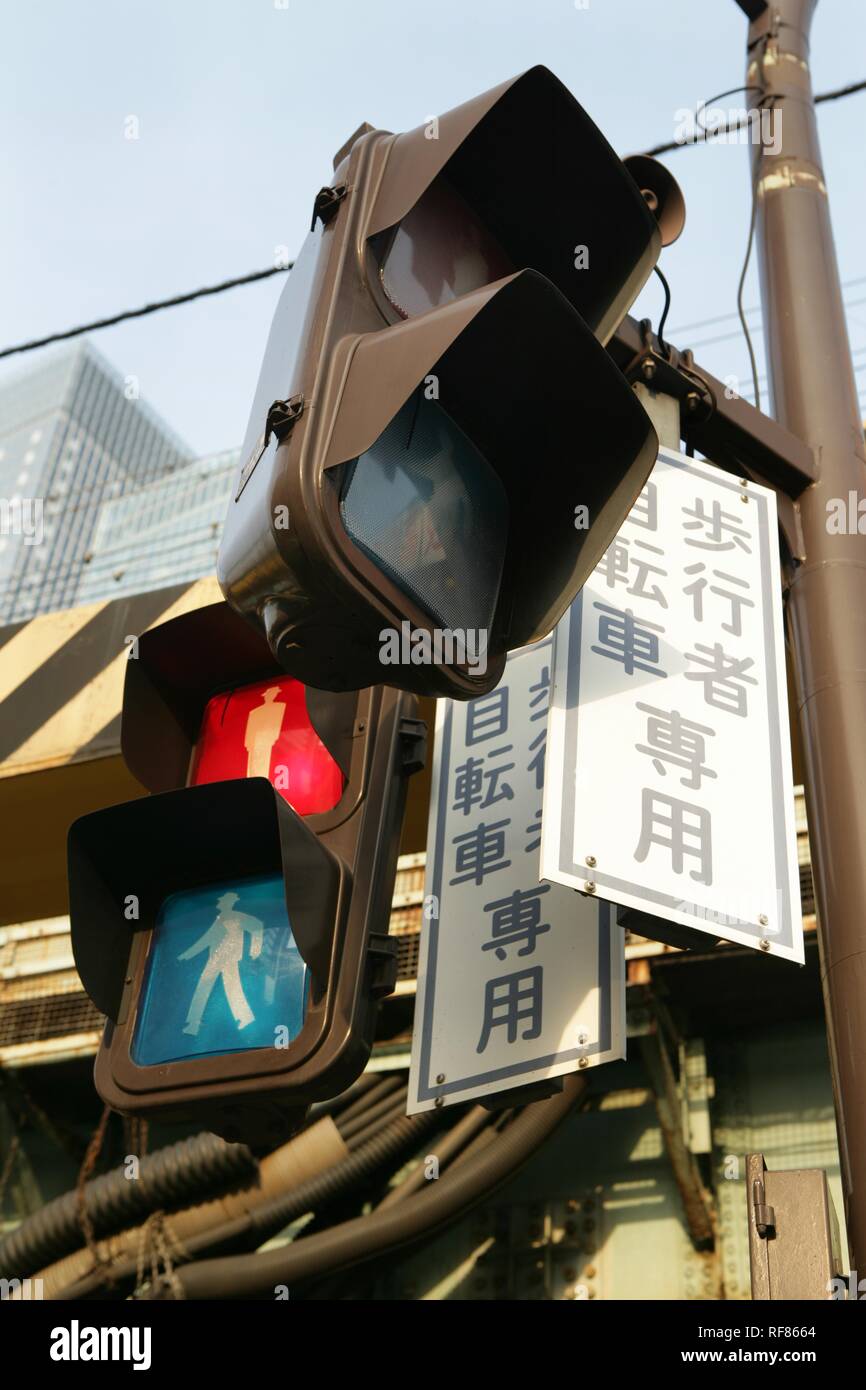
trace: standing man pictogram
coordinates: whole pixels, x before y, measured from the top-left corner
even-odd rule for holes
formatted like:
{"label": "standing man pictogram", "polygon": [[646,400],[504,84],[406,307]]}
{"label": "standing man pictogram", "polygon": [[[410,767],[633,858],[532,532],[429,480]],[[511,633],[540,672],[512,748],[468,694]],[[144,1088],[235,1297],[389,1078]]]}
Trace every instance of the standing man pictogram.
{"label": "standing man pictogram", "polygon": [[251,710],[247,720],[244,738],[244,745],[247,752],[247,776],[269,778],[271,760],[274,746],[280,736],[286,705],[275,698],[281,693],[278,687],[271,687],[263,692],[263,703]]}
{"label": "standing man pictogram", "polygon": [[178,960],[188,960],[207,948],[208,957],[192,998],[183,1032],[193,1036],[198,1034],[204,1013],[217,979],[221,977],[229,1006],[240,1030],[248,1026],[255,1018],[244,993],[238,966],[243,956],[245,932],[250,934],[250,960],[256,960],[261,952],[263,941],[263,923],[250,915],[232,910],[239,897],[238,893],[230,892],[222,895],[217,902],[217,918],[196,943],[178,956]]}

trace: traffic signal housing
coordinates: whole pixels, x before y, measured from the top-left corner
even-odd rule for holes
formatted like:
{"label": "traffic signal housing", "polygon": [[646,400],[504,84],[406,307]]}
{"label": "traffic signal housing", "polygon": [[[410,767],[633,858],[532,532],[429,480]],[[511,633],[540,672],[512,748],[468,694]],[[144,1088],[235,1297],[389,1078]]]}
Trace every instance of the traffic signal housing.
{"label": "traffic signal housing", "polygon": [[315,686],[337,691],[383,682],[419,693],[471,698],[496,686],[508,652],[550,632],[611,542],[656,461],[657,440],[649,418],[603,347],[648,276],[662,243],[659,227],[635,179],[573,97],[546,68],[537,67],[416,130],[398,135],[363,127],[337,157],[333,182],[315,199],[312,229],[297,259],[273,320],[217,565],[223,592],[236,610],[262,629],[278,662]]}
{"label": "traffic signal housing", "polygon": [[278,668],[263,638],[222,603],[171,620],[141,635],[126,669],[121,740],[126,765],[153,795],[82,817],[70,829],[68,854],[73,955],[85,989],[108,1020],[94,1071],[101,1098],[123,1114],[197,1121],[229,1138],[267,1147],[295,1128],[311,1101],[339,1093],[361,1072],[370,1053],[378,1000],[393,989],[397,960],[387,931],[408,777],[424,763],[425,731],[412,696],[381,687],[336,694],[307,688]]}

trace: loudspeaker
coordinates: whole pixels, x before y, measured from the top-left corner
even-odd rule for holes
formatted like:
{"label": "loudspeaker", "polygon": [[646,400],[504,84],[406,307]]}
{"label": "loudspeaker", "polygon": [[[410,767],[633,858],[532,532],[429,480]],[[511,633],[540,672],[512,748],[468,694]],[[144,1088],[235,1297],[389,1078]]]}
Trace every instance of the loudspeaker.
{"label": "loudspeaker", "polygon": [[684,227],[686,214],[684,198],[677,182],[667,168],[654,159],[646,156],[630,156],[622,162],[637,184],[659,226],[663,247],[672,244],[680,235]]}

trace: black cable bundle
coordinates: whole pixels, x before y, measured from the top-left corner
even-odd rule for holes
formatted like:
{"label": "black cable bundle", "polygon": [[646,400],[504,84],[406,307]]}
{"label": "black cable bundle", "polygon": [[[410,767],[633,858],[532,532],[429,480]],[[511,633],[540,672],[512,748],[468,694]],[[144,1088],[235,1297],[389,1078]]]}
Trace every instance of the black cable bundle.
{"label": "black cable bundle", "polygon": [[[128,1178],[121,1167],[88,1182],[84,1189],[85,1211],[97,1240],[146,1219],[154,1210],[174,1210],[253,1185],[258,1179],[258,1166],[250,1150],[243,1144],[229,1144],[212,1133],[200,1133],[141,1159],[138,1179]],[[82,1247],[82,1236],[78,1192],[72,1189],[28,1218],[0,1243],[0,1277],[23,1278]]]}

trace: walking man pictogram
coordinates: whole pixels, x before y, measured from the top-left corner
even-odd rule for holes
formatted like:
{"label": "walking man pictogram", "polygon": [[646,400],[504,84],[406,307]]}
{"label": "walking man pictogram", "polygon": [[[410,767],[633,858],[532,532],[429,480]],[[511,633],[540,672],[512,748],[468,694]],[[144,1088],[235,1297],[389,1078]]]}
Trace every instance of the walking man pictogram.
{"label": "walking man pictogram", "polygon": [[228,891],[217,900],[217,917],[209,929],[189,948],[177,957],[181,961],[190,959],[207,949],[208,956],[191,1001],[183,1033],[194,1036],[198,1034],[204,1013],[216,982],[221,977],[229,1006],[240,1030],[252,1023],[255,1017],[245,996],[240,977],[239,966],[243,956],[245,932],[250,934],[250,960],[256,960],[261,953],[263,941],[263,923],[251,915],[232,910],[240,895]]}

